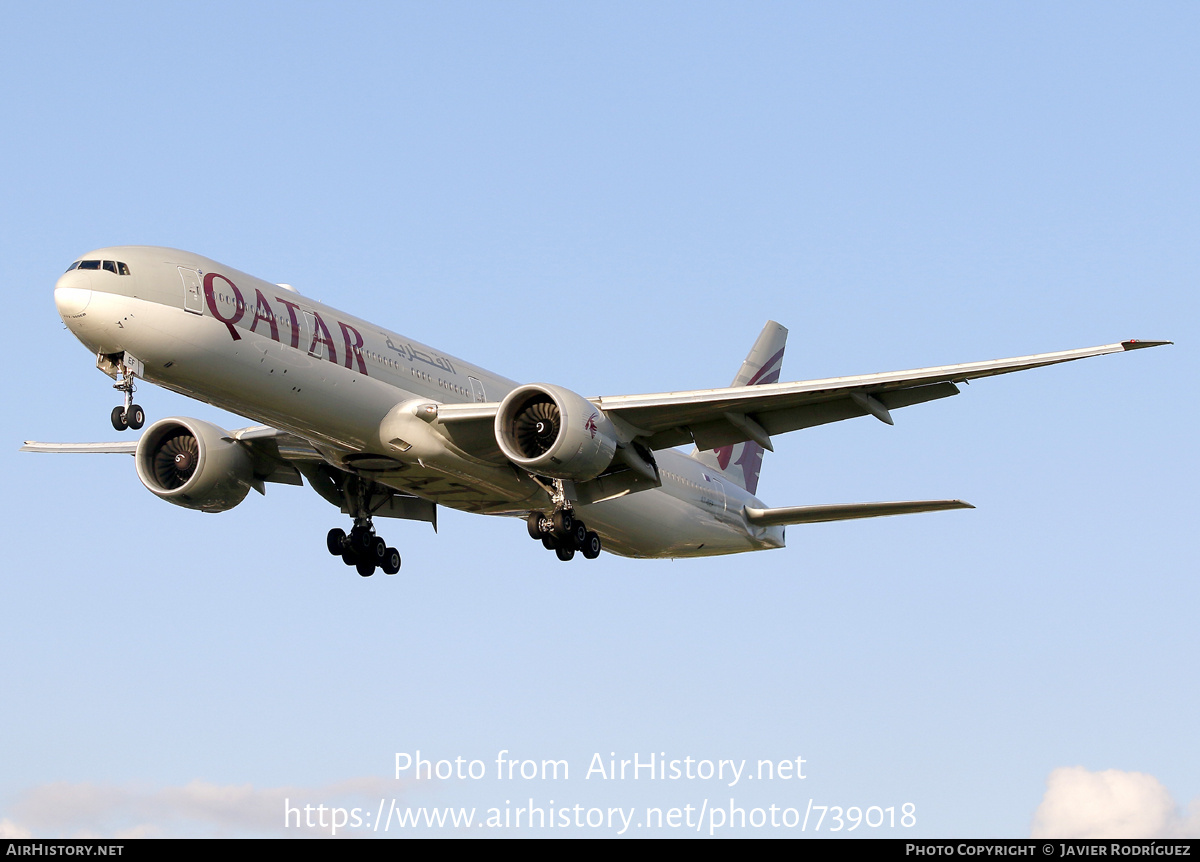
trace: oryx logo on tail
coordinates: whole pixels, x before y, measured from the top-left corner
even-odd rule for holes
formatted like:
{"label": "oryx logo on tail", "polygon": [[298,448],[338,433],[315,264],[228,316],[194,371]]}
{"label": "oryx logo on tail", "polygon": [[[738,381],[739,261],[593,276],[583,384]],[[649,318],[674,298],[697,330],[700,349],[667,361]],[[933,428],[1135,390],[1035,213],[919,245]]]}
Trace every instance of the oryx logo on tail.
{"label": "oryx logo on tail", "polygon": [[[768,321],[730,386],[750,386],[777,383],[780,378],[787,334],[786,328],[773,321]],[[752,440],[720,447],[709,451],[693,451],[692,457],[712,467],[718,468],[734,481],[751,493],[756,493],[764,451],[762,446]]]}

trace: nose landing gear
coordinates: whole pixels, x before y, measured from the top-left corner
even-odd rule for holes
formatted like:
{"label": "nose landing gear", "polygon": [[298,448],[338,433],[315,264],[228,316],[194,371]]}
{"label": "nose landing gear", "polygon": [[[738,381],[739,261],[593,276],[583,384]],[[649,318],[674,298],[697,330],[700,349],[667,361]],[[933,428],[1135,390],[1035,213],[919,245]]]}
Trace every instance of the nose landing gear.
{"label": "nose landing gear", "polygon": [[[131,403],[138,370],[142,363],[126,354],[115,367],[115,373],[119,377],[113,388],[123,393],[123,405],[113,408],[110,418],[115,430],[122,431],[128,428],[139,430],[144,426],[145,414],[142,406]],[[106,364],[101,364],[107,357],[102,357],[98,364],[103,370]],[[110,359],[106,366],[111,368],[115,366]]]}

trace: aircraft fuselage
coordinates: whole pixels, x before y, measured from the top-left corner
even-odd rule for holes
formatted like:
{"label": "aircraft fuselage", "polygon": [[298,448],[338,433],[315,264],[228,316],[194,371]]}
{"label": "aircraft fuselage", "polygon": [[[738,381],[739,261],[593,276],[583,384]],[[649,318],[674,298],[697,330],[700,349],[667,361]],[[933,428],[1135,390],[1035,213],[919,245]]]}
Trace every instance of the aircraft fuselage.
{"label": "aircraft fuselage", "polygon": [[[479,449],[456,446],[452,435],[428,434],[403,453],[381,438],[381,426],[397,406],[422,401],[446,404],[498,402],[519,384],[302,295],[198,255],[166,248],[127,246],[96,250],[81,259],[121,265],[69,270],[56,282],[55,299],[60,315],[77,338],[101,359],[126,355],[140,361],[140,378],[309,440],[330,463],[396,489],[463,511],[516,515],[546,508],[549,499],[544,486],[504,459],[478,457]],[[783,528],[748,525],[742,509],[763,506],[755,497],[706,466],[672,449],[656,453],[662,486],[578,508],[581,516],[603,539],[605,550],[640,557],[707,556],[783,546]]]}

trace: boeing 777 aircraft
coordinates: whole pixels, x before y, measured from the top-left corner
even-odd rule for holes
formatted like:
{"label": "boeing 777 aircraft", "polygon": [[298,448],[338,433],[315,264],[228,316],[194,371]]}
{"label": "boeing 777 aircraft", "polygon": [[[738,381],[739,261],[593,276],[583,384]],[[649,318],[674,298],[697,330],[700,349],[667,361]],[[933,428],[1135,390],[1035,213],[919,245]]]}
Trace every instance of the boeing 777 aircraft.
{"label": "boeing 777 aircraft", "polygon": [[591,560],[603,549],[632,558],[705,556],[784,547],[784,525],[972,507],[959,499],[769,508],[755,497],[763,455],[778,434],[864,415],[892,425],[893,410],[954,395],[960,382],[1088,357],[1171,343],[1128,341],[1097,347],[924,369],[789,383],[779,383],[787,329],[768,321],[729,388],[586,398],[556,383],[519,384],[306,297],[287,285],[269,283],[193,253],[158,247],[130,246],[98,249],[73,262],[55,286],[55,301],[62,319],[124,396],[110,417],[117,430],[142,428],[145,411],[131,399],[139,378],[266,424],[230,431],[197,419],[172,417],[153,422],[136,442],[65,444],[28,442],[25,451],[133,453],[138,477],[151,492],[170,503],[206,512],[226,511],[269,482],[310,486],[354,521],[349,533],[338,527],[328,533],[328,550],[363,575],[400,570],[400,554],[375,533],[375,517],[436,522],[436,506],[525,518],[529,534],[566,562],[578,551]]}

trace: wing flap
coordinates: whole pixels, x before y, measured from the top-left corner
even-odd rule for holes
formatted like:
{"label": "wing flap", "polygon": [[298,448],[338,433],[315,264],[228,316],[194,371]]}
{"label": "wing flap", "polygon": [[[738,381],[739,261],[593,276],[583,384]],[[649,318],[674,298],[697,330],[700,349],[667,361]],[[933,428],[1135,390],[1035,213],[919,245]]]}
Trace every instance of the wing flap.
{"label": "wing flap", "polygon": [[[834,394],[823,400],[818,400],[792,407],[773,407],[765,403],[757,413],[745,413],[745,418],[752,420],[770,436],[867,415],[873,413],[855,397],[858,393],[853,392],[846,394]],[[712,449],[754,439],[745,427],[729,421],[724,415],[720,420],[677,427],[658,432],[649,437],[649,448],[662,449],[694,442],[701,449]],[[960,391],[954,383],[947,382],[890,391],[871,396],[889,410],[956,395]]]}

